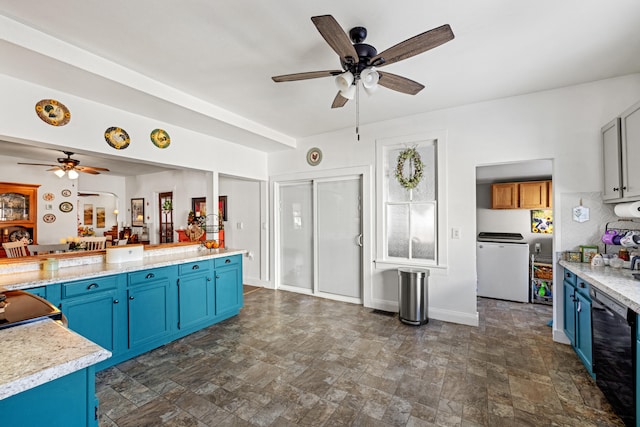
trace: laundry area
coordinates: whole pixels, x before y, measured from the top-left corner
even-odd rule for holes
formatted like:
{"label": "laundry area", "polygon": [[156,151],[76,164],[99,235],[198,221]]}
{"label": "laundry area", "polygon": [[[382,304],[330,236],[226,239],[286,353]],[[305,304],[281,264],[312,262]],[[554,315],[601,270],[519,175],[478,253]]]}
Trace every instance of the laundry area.
{"label": "laundry area", "polygon": [[552,305],[554,292],[552,255],[553,243],[552,160],[540,160],[478,167],[476,171],[477,231],[476,256],[477,278],[477,295],[482,297],[526,303],[539,303]]}

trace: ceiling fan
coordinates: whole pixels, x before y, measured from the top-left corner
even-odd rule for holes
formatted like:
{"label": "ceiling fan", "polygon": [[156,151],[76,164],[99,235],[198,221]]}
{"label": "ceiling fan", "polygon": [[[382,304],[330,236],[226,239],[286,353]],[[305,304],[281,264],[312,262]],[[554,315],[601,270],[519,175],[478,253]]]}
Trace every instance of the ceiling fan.
{"label": "ceiling fan", "polygon": [[52,168],[47,171],[53,171],[58,177],[62,177],[67,173],[70,179],[75,179],[79,176],[77,172],[81,172],[96,175],[100,173],[100,171],[109,171],[109,169],[92,166],[79,166],[80,161],[70,157],[74,154],[73,152],[63,151],[63,153],[68,157],[64,158],[57,158],[58,165],[51,164],[29,163],[23,163],[19,162],[18,164],[24,165],[47,166]]}
{"label": "ceiling fan", "polygon": [[376,69],[414,56],[441,45],[453,39],[454,35],[449,25],[443,25],[415,36],[387,49],[380,53],[372,46],[363,42],[368,34],[365,27],[355,27],[350,30],[349,37],[331,15],[311,17],[312,21],[329,46],[339,55],[342,69],[306,72],[276,76],[271,77],[276,82],[285,82],[334,76],[339,90],[332,104],[332,108],[342,107],[355,96],[359,81],[361,81],[366,91],[371,92],[376,89],[378,85],[406,94],[415,95],[423,89],[424,85],[404,77],[386,72],[380,72]]}

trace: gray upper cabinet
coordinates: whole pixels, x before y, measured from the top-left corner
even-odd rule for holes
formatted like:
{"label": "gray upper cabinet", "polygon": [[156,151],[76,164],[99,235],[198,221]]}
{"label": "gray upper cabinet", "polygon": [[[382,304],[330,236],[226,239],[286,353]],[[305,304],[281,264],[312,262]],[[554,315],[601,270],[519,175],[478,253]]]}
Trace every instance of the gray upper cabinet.
{"label": "gray upper cabinet", "polygon": [[620,117],[613,120],[602,128],[604,179],[603,191],[603,200],[610,203],[624,201],[640,200],[640,153],[640,101],[622,113]]}

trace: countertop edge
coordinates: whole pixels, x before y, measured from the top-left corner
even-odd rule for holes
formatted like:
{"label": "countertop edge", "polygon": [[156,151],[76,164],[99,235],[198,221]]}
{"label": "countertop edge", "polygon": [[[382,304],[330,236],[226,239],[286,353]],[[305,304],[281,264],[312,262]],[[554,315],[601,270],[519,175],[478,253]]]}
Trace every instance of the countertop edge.
{"label": "countertop edge", "polygon": [[559,264],[590,284],[604,292],[631,309],[637,313],[640,313],[640,282],[631,277],[632,270],[627,269],[615,269],[611,267],[594,267],[587,263],[578,263],[561,260]]}

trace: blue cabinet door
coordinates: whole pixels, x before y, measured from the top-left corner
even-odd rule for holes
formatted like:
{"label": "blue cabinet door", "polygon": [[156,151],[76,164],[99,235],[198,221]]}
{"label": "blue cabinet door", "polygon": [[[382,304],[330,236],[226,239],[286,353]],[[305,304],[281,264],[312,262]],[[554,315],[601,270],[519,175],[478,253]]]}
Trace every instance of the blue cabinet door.
{"label": "blue cabinet door", "polygon": [[170,282],[168,278],[158,278],[160,279],[139,285],[130,287],[127,291],[128,298],[129,328],[129,348],[131,349],[151,343],[157,340],[161,340],[167,338],[171,330],[170,323]]}
{"label": "blue cabinet door", "polygon": [[591,301],[580,293],[576,291],[575,295],[576,299],[576,339],[575,350],[590,374],[593,374],[592,363],[592,338],[591,315]]}
{"label": "blue cabinet door", "polygon": [[120,304],[116,290],[112,290],[90,295],[85,297],[80,297],[62,301],[61,306],[61,310],[67,318],[69,328],[104,348],[110,350],[115,357],[121,349],[118,342],[119,317],[123,317],[118,315]]}
{"label": "blue cabinet door", "polygon": [[210,271],[203,274],[194,274],[178,278],[178,328],[182,330],[187,329],[193,326],[214,318],[215,314],[214,293],[212,277]]}
{"label": "blue cabinet door", "polygon": [[215,294],[216,316],[223,316],[229,313],[235,313],[243,306],[243,299],[241,277],[241,267],[236,264],[228,267],[216,268],[215,273]]}
{"label": "blue cabinet door", "polygon": [[565,280],[563,283],[563,298],[564,302],[563,306],[564,310],[564,331],[571,343],[571,345],[575,347],[576,343],[576,335],[575,337],[576,323],[575,298],[575,287],[569,282]]}

